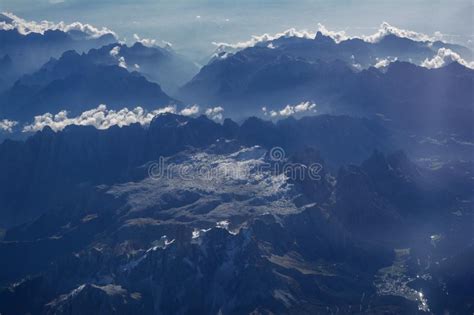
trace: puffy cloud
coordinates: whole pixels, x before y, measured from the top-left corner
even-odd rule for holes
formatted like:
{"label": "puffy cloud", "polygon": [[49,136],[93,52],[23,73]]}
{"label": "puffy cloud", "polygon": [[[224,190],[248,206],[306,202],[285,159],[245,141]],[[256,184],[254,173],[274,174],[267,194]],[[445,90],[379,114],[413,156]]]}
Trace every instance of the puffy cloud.
{"label": "puffy cloud", "polygon": [[223,108],[219,106],[218,107],[210,108],[206,109],[205,114],[207,116],[211,119],[216,121],[220,121],[224,118],[223,117],[224,108]]}
{"label": "puffy cloud", "polygon": [[118,66],[123,68],[126,69],[127,69],[127,65],[124,57],[122,56],[118,58]]}
{"label": "puffy cloud", "polygon": [[284,116],[290,116],[294,114],[295,112],[294,107],[290,105],[287,105],[285,108],[279,111],[279,115]]}
{"label": "puffy cloud", "polygon": [[296,113],[301,112],[308,111],[312,110],[315,111],[316,104],[308,102],[304,102],[299,104],[295,106],[294,105],[294,110]]}
{"label": "puffy cloud", "polygon": [[[117,126],[122,127],[137,123],[143,125],[147,125],[157,116],[166,113],[171,113],[186,116],[193,116],[199,114],[200,110],[199,105],[193,105],[178,111],[175,105],[171,105],[151,111],[147,111],[141,107],[137,107],[131,110],[124,108],[120,110],[109,110],[106,105],[101,104],[96,108],[84,112],[78,116],[74,117],[69,117],[68,112],[64,110],[56,114],[46,113],[35,117],[33,122],[24,126],[22,132],[34,132],[39,131],[48,126],[55,131],[61,131],[66,127],[71,125],[86,126],[93,126],[98,129],[107,129],[113,126]],[[205,111],[206,115],[217,121],[222,120],[222,116],[224,109],[221,107],[210,108]],[[0,121],[0,129],[11,132],[11,129],[18,123],[5,120]]]}
{"label": "puffy cloud", "polygon": [[388,57],[384,59],[377,59],[377,61],[374,66],[374,67],[379,69],[380,68],[384,68],[390,65],[391,62],[393,62],[397,61],[398,58],[394,58]]}
{"label": "puffy cloud", "polygon": [[213,42],[214,45],[218,46],[217,52],[230,51],[234,51],[243,49],[254,46],[260,43],[269,42],[281,38],[287,38],[294,37],[303,38],[307,38],[311,39],[315,37],[315,33],[304,30],[296,30],[294,27],[283,32],[272,35],[266,33],[262,35],[254,35],[250,40],[242,42],[234,43]]}
{"label": "puffy cloud", "polygon": [[116,46],[110,50],[109,54],[116,59],[117,59],[118,63],[118,66],[123,68],[126,69],[127,69],[127,64],[124,57],[123,56],[119,56],[121,48],[120,46]]}
{"label": "puffy cloud", "polygon": [[199,106],[197,105],[193,105],[190,107],[185,108],[179,112],[180,115],[187,116],[191,116],[195,115],[199,113]]}
{"label": "puffy cloud", "polygon": [[119,55],[121,47],[119,46],[115,46],[117,47],[112,48],[109,53],[111,56],[116,57]]}
{"label": "puffy cloud", "polygon": [[113,35],[117,38],[116,34],[112,31],[106,28],[97,28],[89,24],[85,24],[78,22],[67,24],[63,22],[56,23],[48,21],[43,21],[39,22],[33,21],[27,21],[11,13],[5,12],[0,13],[5,17],[0,24],[0,30],[11,30],[16,29],[21,34],[26,35],[30,33],[38,33],[42,34],[49,30],[59,30],[65,32],[80,31],[86,34],[91,38],[97,38],[109,34]]}
{"label": "puffy cloud", "polygon": [[394,35],[401,38],[407,38],[416,41],[427,41],[432,42],[444,38],[443,34],[439,32],[435,32],[433,36],[431,36],[413,31],[401,29],[391,25],[387,22],[383,22],[375,33],[371,35],[353,36],[349,36],[343,31],[332,31],[328,30],[325,26],[319,23],[318,25],[318,29],[323,35],[328,36],[334,39],[338,43],[350,39],[358,38],[370,43],[374,43],[378,42],[388,35]]}
{"label": "puffy cloud", "polygon": [[160,40],[161,44],[156,40],[155,39],[141,38],[138,34],[134,34],[133,37],[135,41],[136,42],[140,43],[145,46],[148,47],[160,46],[161,47],[165,49],[171,50],[173,45],[169,42],[164,40]]}
{"label": "puffy cloud", "polygon": [[390,60],[386,59],[381,59],[377,61],[374,66],[376,68],[382,68],[386,67],[390,64]]}
{"label": "puffy cloud", "polygon": [[[393,26],[386,22],[383,22],[375,33],[371,35],[354,36],[350,36],[344,31],[333,31],[329,30],[322,24],[318,22],[317,31],[322,33],[323,35],[331,37],[336,43],[339,43],[346,40],[358,38],[371,43],[376,43],[388,35],[396,35],[397,37],[406,38],[416,41],[425,41],[432,42],[446,37],[439,32],[435,32],[433,36],[431,36],[413,31],[401,29]],[[270,43],[266,46],[270,48],[275,48],[270,42],[280,38],[286,38],[293,37],[313,39],[317,33],[305,30],[296,30],[294,27],[283,32],[272,35],[266,33],[262,35],[253,35],[250,40],[236,43],[213,42],[213,44],[217,46],[216,55],[217,56],[224,52],[235,52],[250,47],[252,47],[260,43]]]}
{"label": "puffy cloud", "polygon": [[316,111],[316,104],[308,101],[295,105],[287,105],[282,109],[277,111],[271,110],[273,111],[268,111],[266,107],[262,107],[262,112],[263,110],[264,115],[269,116],[274,118],[279,116],[284,117],[292,116],[292,115],[305,113],[306,112],[310,112],[315,113]]}
{"label": "puffy cloud", "polygon": [[1,120],[0,121],[0,131],[5,132],[9,132],[10,134],[13,130],[13,126],[14,127],[19,123],[16,121],[12,121],[7,119],[3,119]]}
{"label": "puffy cloud", "polygon": [[326,28],[323,24],[319,23],[318,24],[318,31],[325,36],[329,36],[330,37],[337,43],[350,39],[350,37],[343,31],[331,31]]}
{"label": "puffy cloud", "polygon": [[133,35],[135,41],[140,43],[145,46],[150,47],[155,46],[156,44],[156,40],[154,39],[141,38],[136,34]]}
{"label": "puffy cloud", "polygon": [[374,35],[364,36],[361,38],[368,42],[374,43],[378,42],[386,36],[389,35],[394,35],[398,37],[410,39],[416,41],[433,41],[433,38],[428,36],[428,35],[412,31],[402,29],[392,26],[388,22],[383,22],[378,30]]}
{"label": "puffy cloud", "polygon": [[23,132],[35,132],[41,130],[45,127],[48,126],[55,131],[59,131],[70,125],[89,126],[93,126],[98,129],[107,129],[112,126],[117,126],[121,127],[136,123],[143,125],[148,125],[155,116],[166,113],[177,113],[176,106],[171,105],[148,112],[141,107],[137,107],[132,110],[125,108],[117,111],[115,110],[108,110],[106,105],[99,105],[98,107],[84,112],[80,115],[75,117],[68,117],[67,111],[61,111],[55,115],[48,113],[35,117],[33,123],[23,126]]}
{"label": "puffy cloud", "polygon": [[426,59],[422,62],[421,66],[431,69],[438,68],[442,67],[453,62],[457,62],[462,65],[469,68],[474,69],[474,62],[467,62],[458,54],[449,49],[445,48],[440,48],[435,56],[431,59]]}

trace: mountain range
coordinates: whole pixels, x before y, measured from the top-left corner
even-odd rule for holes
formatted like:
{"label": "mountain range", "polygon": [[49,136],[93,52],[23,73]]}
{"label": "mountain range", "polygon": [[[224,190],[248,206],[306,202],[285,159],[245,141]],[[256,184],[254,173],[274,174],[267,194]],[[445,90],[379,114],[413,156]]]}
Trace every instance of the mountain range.
{"label": "mountain range", "polygon": [[312,35],[288,32],[275,36],[263,36],[235,45],[223,45],[202,69],[169,46],[159,47],[153,40],[136,37],[134,43],[120,42],[115,32],[80,23],[28,22],[8,13],[0,15],[0,258],[0,314],[314,314],[472,314],[474,310],[474,237],[473,233],[474,75],[471,51],[462,46],[395,31],[387,23],[384,37],[342,37],[326,30]]}
{"label": "mountain range", "polygon": [[[388,145],[376,129],[367,135],[367,121],[350,118],[319,117],[273,125],[253,118],[240,126],[228,120],[221,126],[206,118],[192,118],[169,114],[158,116],[147,129],[135,126],[99,131],[93,128],[71,127],[58,134],[47,129],[24,142],[5,142],[1,148],[2,165],[6,165],[2,194],[2,210],[10,204],[12,211],[2,213],[4,223],[13,218],[27,222],[7,229],[0,247],[2,257],[0,279],[4,284],[20,277],[24,280],[0,292],[1,313],[26,312],[52,314],[68,313],[71,307],[83,312],[100,309],[103,313],[215,313],[305,313],[326,312],[330,309],[371,311],[411,312],[426,309],[417,292],[430,292],[428,299],[441,298],[431,305],[462,312],[469,309],[468,298],[458,305],[455,297],[436,295],[468,283],[468,278],[460,279],[447,274],[443,269],[446,263],[465,264],[467,257],[453,257],[448,262],[441,259],[470,244],[470,206],[464,202],[472,197],[472,163],[452,163],[435,170],[420,168],[400,152],[388,155],[375,150],[378,142]],[[292,176],[281,168],[255,168],[259,165],[291,162],[307,165],[317,162],[322,168],[316,181]],[[158,155],[166,157],[166,164],[187,167],[187,177],[182,177],[179,168],[160,178],[149,177],[151,161]],[[281,142],[288,154],[275,162],[267,148],[275,131],[288,134],[288,139]],[[344,156],[360,164],[340,167],[335,173],[320,156],[328,159]],[[434,278],[403,284],[413,272],[429,272]],[[398,273],[387,274],[401,259],[410,259]],[[309,137],[315,133],[304,129],[305,124],[321,130],[319,140]],[[216,171],[211,178],[202,177],[202,170],[211,165]],[[342,128],[347,122],[353,126],[337,135],[330,128]],[[433,230],[443,237],[432,248]],[[412,253],[391,251],[406,246],[412,247]],[[462,220],[448,209],[458,209],[466,219]],[[301,133],[285,133],[289,125]],[[438,279],[447,279],[446,288],[437,283]],[[354,148],[339,145],[340,142],[356,144]],[[302,130],[307,132],[307,138],[301,139]],[[306,145],[295,145],[295,138]]]}
{"label": "mountain range", "polygon": [[123,44],[113,44],[104,46],[98,49],[91,49],[87,55],[94,63],[108,65],[116,65],[120,64],[122,58],[123,65],[127,65],[131,70],[139,72],[149,80],[158,83],[168,95],[172,95],[183,85],[191,79],[200,70],[197,66],[175,52],[168,46],[164,48],[157,46],[148,47],[139,42],[137,42],[130,47]]}
{"label": "mountain range", "polygon": [[0,62],[0,70],[3,72],[8,70],[8,80],[0,81],[0,91],[6,88],[23,74],[27,74],[37,70],[51,58],[58,58],[63,53],[68,50],[74,50],[78,52],[87,52],[89,49],[103,46],[117,41],[116,37],[112,32],[108,32],[92,36],[83,30],[77,29],[71,29],[66,31],[59,29],[48,29],[41,33],[35,32],[21,32],[15,23],[16,17],[4,13],[0,15],[0,23],[5,23],[0,30],[0,58],[10,60],[8,68]]}
{"label": "mountain range", "polygon": [[186,102],[191,102],[201,104],[222,105],[230,115],[240,116],[253,115],[263,115],[262,108],[277,113],[289,104],[297,104],[308,100],[317,104],[318,113],[345,114],[370,117],[382,116],[400,128],[408,128],[421,132],[439,131],[459,134],[472,140],[472,131],[470,120],[465,118],[472,116],[473,95],[471,91],[474,83],[474,71],[455,62],[438,69],[428,69],[406,62],[394,61],[384,69],[371,68],[357,72],[341,60],[325,61],[320,59],[310,60],[285,54],[277,50],[266,47],[251,47],[224,58],[215,60],[205,67],[188,83],[180,91],[178,97]]}
{"label": "mountain range", "polygon": [[81,55],[74,51],[67,51],[58,59],[52,59],[36,72],[30,75],[26,75],[21,78],[9,89],[0,95],[0,113],[4,116],[23,121],[27,121],[34,117],[48,112],[55,113],[64,110],[76,115],[95,107],[100,104],[106,104],[113,109],[119,109],[129,106],[135,107],[139,105],[151,109],[177,102],[164,93],[158,84],[149,81],[137,72],[131,72],[118,65],[106,65],[94,62],[94,59],[85,54]]}

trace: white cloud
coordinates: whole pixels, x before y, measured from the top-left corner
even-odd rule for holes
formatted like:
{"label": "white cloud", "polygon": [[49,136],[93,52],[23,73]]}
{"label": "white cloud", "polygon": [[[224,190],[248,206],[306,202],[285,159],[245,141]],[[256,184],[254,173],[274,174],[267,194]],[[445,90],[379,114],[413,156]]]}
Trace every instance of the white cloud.
{"label": "white cloud", "polygon": [[16,121],[12,121],[7,119],[3,119],[1,120],[0,121],[0,131],[11,133],[13,131],[13,127],[14,127],[19,123]]}
{"label": "white cloud", "polygon": [[173,44],[169,42],[164,40],[161,40],[161,45],[159,45],[157,40],[154,39],[142,38],[137,34],[134,34],[133,37],[135,41],[136,42],[140,43],[145,46],[148,47],[160,46],[161,47],[167,49],[172,49]]}
{"label": "white cloud", "polygon": [[217,121],[222,121],[223,117],[224,108],[223,108],[220,106],[212,108],[210,108],[206,109],[205,114],[211,119]]}
{"label": "white cloud", "polygon": [[304,102],[295,106],[294,109],[296,113],[301,112],[307,111],[314,110],[316,106],[316,104],[308,102]]}
{"label": "white cloud", "polygon": [[116,59],[117,59],[118,63],[118,66],[123,68],[126,69],[127,69],[127,64],[125,59],[123,56],[119,56],[121,48],[120,46],[115,46],[114,48],[110,50],[109,54]]}
{"label": "white cloud", "polygon": [[97,38],[107,34],[111,34],[117,38],[116,34],[112,31],[106,28],[97,28],[89,24],[85,24],[78,22],[67,24],[63,22],[56,23],[48,21],[43,21],[39,22],[33,21],[27,21],[11,13],[6,12],[2,12],[2,14],[7,17],[10,21],[6,21],[0,22],[0,30],[11,30],[16,29],[21,34],[26,35],[30,33],[38,33],[42,34],[49,30],[59,30],[65,32],[76,31],[80,31],[86,34],[91,38]]}
{"label": "white cloud", "polygon": [[315,37],[315,33],[304,30],[296,30],[294,27],[283,32],[272,35],[266,33],[262,35],[253,35],[251,39],[247,41],[235,43],[213,42],[214,45],[218,46],[217,52],[239,50],[254,46],[260,43],[265,42],[269,42],[281,38],[287,38],[294,37],[303,38],[307,38],[311,39]]}
{"label": "white cloud", "polygon": [[374,67],[380,69],[380,68],[384,68],[390,65],[391,62],[393,62],[397,61],[398,58],[395,57],[395,58],[388,57],[384,59],[378,59],[377,57],[377,61],[374,66]]}
{"label": "white cloud", "polygon": [[362,36],[362,39],[368,42],[373,43],[379,42],[383,38],[388,35],[396,35],[397,37],[406,38],[416,41],[434,41],[435,39],[425,34],[407,30],[402,29],[392,26],[388,22],[383,22],[378,30],[375,34],[367,36]]}
{"label": "white cloud", "polygon": [[457,62],[462,65],[469,68],[474,69],[474,62],[467,62],[458,54],[449,49],[444,48],[440,48],[435,56],[431,59],[426,59],[422,62],[421,66],[431,69],[438,68],[442,67],[453,62]]}
{"label": "white cloud", "polygon": [[350,37],[343,31],[331,31],[326,28],[323,24],[319,23],[318,24],[318,31],[322,33],[324,36],[328,36],[332,38],[336,43],[339,43],[346,40],[350,39]]}
{"label": "white cloud", "polygon": [[68,117],[67,111],[61,111],[55,115],[48,113],[35,117],[33,123],[24,126],[23,132],[35,132],[41,130],[45,127],[48,126],[55,131],[59,131],[70,125],[89,126],[93,126],[98,129],[107,129],[112,126],[116,125],[120,127],[136,123],[143,125],[148,125],[155,116],[165,113],[176,113],[176,107],[171,105],[148,112],[141,107],[137,107],[132,110],[125,108],[117,111],[115,110],[108,110],[106,105],[99,105],[98,107],[84,112],[80,115],[75,117]]}
{"label": "white cloud", "polygon": [[262,110],[265,116],[276,117],[280,116],[285,117],[286,117],[298,114],[309,112],[315,113],[317,111],[316,108],[316,104],[308,101],[295,105],[287,105],[282,109],[277,111],[273,110],[272,111],[268,111],[266,107],[262,107]]}
{"label": "white cloud", "polygon": [[114,47],[114,48],[110,50],[109,54],[114,57],[117,57],[119,55],[121,48],[120,46],[118,46]]}
{"label": "white cloud", "polygon": [[[345,31],[333,31],[329,30],[322,24],[318,22],[317,31],[321,32],[324,36],[329,36],[337,43],[339,43],[346,40],[358,38],[370,43],[376,43],[388,35],[396,35],[397,37],[406,38],[416,41],[427,41],[432,42],[446,37],[438,31],[431,36],[413,31],[401,29],[393,26],[386,22],[383,22],[375,33],[371,35],[353,36],[347,35]],[[224,52],[233,52],[254,46],[260,43],[272,42],[277,39],[282,38],[296,37],[301,38],[314,39],[316,33],[305,30],[296,30],[294,27],[283,32],[272,35],[266,33],[262,35],[253,35],[250,40],[236,43],[213,42],[213,44],[217,46],[216,54]],[[266,46],[270,48],[275,48],[275,46]]]}
{"label": "white cloud", "polygon": [[125,69],[127,69],[127,65],[124,57],[122,55],[121,57],[119,57],[118,61],[119,61],[118,65],[120,66],[118,67],[121,67]]}
{"label": "white cloud", "polygon": [[386,59],[381,59],[377,61],[374,66],[376,68],[382,68],[386,67],[390,64],[390,60]]}
{"label": "white cloud", "polygon": [[444,35],[438,31],[432,36],[417,32],[398,28],[393,26],[386,22],[383,22],[375,33],[371,35],[353,36],[349,36],[343,31],[331,31],[327,29],[323,24],[318,23],[318,30],[324,35],[332,38],[338,43],[350,39],[358,38],[370,43],[375,43],[380,41],[386,36],[390,35],[394,35],[401,38],[405,38],[410,39],[414,41],[427,41],[431,42],[442,39]]}
{"label": "white cloud", "polygon": [[[143,125],[148,125],[156,116],[166,113],[171,113],[186,116],[193,116],[198,114],[200,110],[198,105],[193,105],[178,111],[175,105],[171,105],[151,111],[147,111],[141,107],[137,107],[131,110],[124,108],[120,110],[109,110],[106,105],[101,104],[96,108],[84,112],[78,116],[74,117],[69,117],[68,112],[64,110],[56,114],[46,113],[35,117],[33,122],[24,126],[22,132],[34,132],[39,131],[48,126],[55,131],[61,131],[66,127],[71,125],[86,126],[93,126],[98,129],[107,129],[113,126],[117,126],[121,127],[136,123]],[[222,120],[223,107],[214,107],[206,110],[206,115],[215,120]],[[10,122],[5,120],[0,122],[0,128],[9,132],[18,122]]]}
{"label": "white cloud", "polygon": [[197,105],[193,105],[190,107],[185,108],[179,112],[180,115],[187,116],[191,116],[195,115],[199,113],[199,106]]}
{"label": "white cloud", "polygon": [[290,116],[294,114],[295,114],[294,107],[290,105],[287,105],[285,108],[279,111],[279,115],[284,116]]}
{"label": "white cloud", "polygon": [[156,40],[154,39],[141,38],[136,34],[133,35],[135,41],[140,43],[145,46],[150,47],[152,47],[156,45]]}

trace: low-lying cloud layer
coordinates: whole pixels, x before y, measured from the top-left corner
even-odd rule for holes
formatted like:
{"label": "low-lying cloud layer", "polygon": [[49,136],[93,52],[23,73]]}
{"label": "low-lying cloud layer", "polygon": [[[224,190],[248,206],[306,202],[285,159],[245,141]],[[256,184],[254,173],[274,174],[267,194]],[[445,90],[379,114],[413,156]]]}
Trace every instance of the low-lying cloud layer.
{"label": "low-lying cloud layer", "polygon": [[457,62],[462,65],[469,68],[474,69],[474,62],[468,62],[463,59],[460,55],[453,51],[449,49],[445,48],[440,48],[437,53],[432,59],[425,59],[421,65],[422,66],[430,69],[434,69],[442,67],[449,64],[453,62]]}
{"label": "low-lying cloud layer", "polygon": [[154,117],[162,113],[172,113],[176,112],[176,108],[173,106],[164,107],[151,112],[148,112],[141,107],[137,107],[132,110],[125,108],[118,111],[112,110],[108,110],[106,105],[99,105],[98,107],[84,112],[80,115],[76,117],[68,117],[67,111],[61,111],[54,115],[50,113],[42,114],[44,115],[35,116],[33,123],[23,127],[23,132],[35,132],[41,130],[48,125],[53,131],[59,131],[70,125],[89,126],[93,126],[98,129],[107,129],[112,126],[116,125],[120,127],[136,123],[143,125],[149,124]]}
{"label": "low-lying cloud layer", "polygon": [[[107,109],[107,106],[102,104],[95,108],[84,112],[80,115],[75,117],[69,117],[67,111],[61,111],[55,115],[48,113],[41,115],[35,117],[33,122],[24,126],[22,132],[34,132],[42,130],[46,125],[55,131],[61,131],[66,127],[71,125],[86,126],[93,126],[98,129],[107,129],[113,126],[117,126],[122,127],[137,123],[141,125],[148,125],[156,116],[166,113],[171,113],[186,116],[195,116],[200,113],[200,109],[198,105],[193,105],[178,111],[176,106],[172,105],[157,109],[153,111],[147,111],[141,107],[137,107],[131,110],[124,108],[118,111]],[[207,108],[204,113],[211,119],[218,121],[222,120],[224,109],[221,107]],[[4,123],[6,130],[11,130],[14,125]],[[0,121],[0,129],[2,129],[2,121]],[[11,129],[7,129],[9,125]]]}
{"label": "low-lying cloud layer", "polygon": [[299,114],[315,113],[317,112],[316,108],[316,104],[308,101],[295,105],[286,105],[283,109],[279,110],[274,110],[268,111],[266,107],[263,107],[262,110],[265,116],[269,116],[273,118],[282,117],[287,117]]}
{"label": "low-lying cloud layer", "polygon": [[67,24],[63,22],[56,23],[48,21],[43,21],[39,22],[33,21],[27,21],[11,13],[5,12],[0,13],[0,30],[12,30],[16,29],[20,34],[26,35],[30,33],[36,33],[43,34],[47,31],[52,30],[59,30],[64,32],[79,31],[87,35],[91,38],[97,38],[109,34],[117,37],[114,32],[104,27],[100,29],[89,24],[85,24],[78,22]]}

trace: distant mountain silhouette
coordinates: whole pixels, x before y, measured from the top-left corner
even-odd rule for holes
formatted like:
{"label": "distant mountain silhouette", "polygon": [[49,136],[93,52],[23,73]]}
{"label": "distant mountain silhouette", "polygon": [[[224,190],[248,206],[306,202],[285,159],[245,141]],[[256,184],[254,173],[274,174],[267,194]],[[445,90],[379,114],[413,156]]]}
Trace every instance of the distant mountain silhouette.
{"label": "distant mountain silhouette", "polygon": [[[12,61],[12,79],[14,80],[24,74],[38,70],[41,66],[51,58],[56,58],[60,57],[62,53],[68,50],[74,50],[80,52],[85,52],[92,48],[97,48],[117,41],[113,34],[106,34],[96,38],[89,37],[84,33],[77,31],[64,32],[60,30],[48,30],[43,33],[34,33],[22,34],[16,29],[10,30],[0,30],[0,58],[8,55]],[[0,86],[0,90],[8,87],[9,82],[5,82]],[[2,69],[0,64],[0,70]]]}
{"label": "distant mountain silhouette", "polygon": [[[91,59],[94,63],[109,65],[119,64],[119,58],[123,57],[129,69],[141,73],[149,80],[157,83],[169,94],[176,92],[178,88],[191,79],[200,70],[196,65],[175,52],[171,47],[162,48],[157,46],[149,47],[137,42],[132,47],[122,44],[112,44],[104,46],[99,49],[93,49],[88,52],[87,57]],[[114,48],[117,52],[117,56],[113,56],[111,52]]]}
{"label": "distant mountain silhouette", "polygon": [[[447,48],[461,55],[465,60],[472,60],[472,51],[464,46],[437,41],[433,42],[429,41],[418,41],[391,34],[386,35],[374,42],[370,42],[359,38],[351,38],[336,42],[332,37],[325,35],[318,31],[314,38],[304,38],[292,36],[285,36],[275,39],[256,43],[254,47],[266,47],[275,50],[280,54],[284,54],[289,56],[303,58],[310,61],[322,60],[327,61],[340,60],[345,62],[350,66],[356,69],[374,66],[378,61],[389,58],[419,64],[426,59],[431,59],[437,52],[441,48]],[[226,47],[218,48],[216,59],[225,56]]]}
{"label": "distant mountain silhouette", "polygon": [[39,70],[33,74],[24,76],[16,82],[14,86],[0,95],[0,112],[3,116],[18,120],[26,121],[31,120],[33,116],[49,112],[54,113],[64,110],[76,115],[88,109],[94,108],[99,104],[106,104],[112,109],[141,106],[150,109],[176,102],[164,93],[158,84],[147,81],[143,76],[136,72],[131,72],[116,65],[103,65],[95,63],[93,59],[84,54],[81,55],[73,51],[67,51],[58,59],[52,59]]}
{"label": "distant mountain silhouette", "polygon": [[[285,43],[282,49],[256,46],[213,60],[180,90],[179,97],[182,101],[211,105],[223,105],[229,115],[237,116],[262,115],[261,107],[271,110],[281,109],[288,104],[297,104],[304,101],[314,101],[318,106],[318,112],[323,113],[362,115],[373,117],[383,115],[399,127],[408,128],[453,132],[466,136],[472,136],[472,131],[465,117],[472,117],[474,100],[472,89],[474,77],[474,71],[455,62],[438,69],[428,69],[405,62],[393,62],[385,69],[370,68],[366,70],[355,71],[348,62],[344,62],[345,45],[369,45],[361,40],[353,40],[331,45],[337,48],[340,54],[326,53],[319,46],[327,47],[326,42],[333,39],[319,35],[314,45],[306,39],[280,39]],[[411,46],[417,43],[409,40],[391,37],[386,37],[379,43],[370,45],[382,45],[386,42],[399,41]]]}

